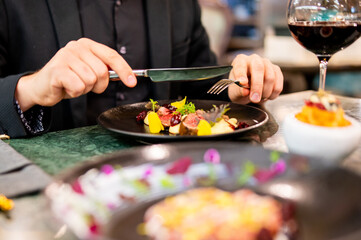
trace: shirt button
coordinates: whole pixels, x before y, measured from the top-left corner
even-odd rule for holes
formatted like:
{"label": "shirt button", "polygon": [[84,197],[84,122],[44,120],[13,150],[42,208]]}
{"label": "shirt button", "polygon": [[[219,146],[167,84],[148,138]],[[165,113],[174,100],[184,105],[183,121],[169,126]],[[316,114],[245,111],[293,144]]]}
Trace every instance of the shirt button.
{"label": "shirt button", "polygon": [[116,6],[120,6],[122,2],[120,1],[122,0],[117,0],[116,2]]}
{"label": "shirt button", "polygon": [[125,95],[121,92],[117,92],[116,95],[116,100],[119,101],[124,101],[125,99]]}
{"label": "shirt button", "polygon": [[121,46],[123,47],[120,47],[119,52],[122,54],[126,54],[127,51],[125,46]]}

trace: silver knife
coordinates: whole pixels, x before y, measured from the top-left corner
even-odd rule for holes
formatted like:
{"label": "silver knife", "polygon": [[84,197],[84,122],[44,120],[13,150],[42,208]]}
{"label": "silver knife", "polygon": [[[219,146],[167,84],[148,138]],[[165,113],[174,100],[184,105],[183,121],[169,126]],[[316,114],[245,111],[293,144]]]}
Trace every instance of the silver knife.
{"label": "silver knife", "polygon": [[[210,66],[206,67],[202,67],[182,68],[169,68],[153,69],[133,70],[133,73],[137,76],[141,76],[148,77],[154,82],[177,81],[203,80],[223,75],[231,71],[232,66]],[[109,73],[109,78],[112,80],[119,79],[119,77],[114,71],[110,70]]]}

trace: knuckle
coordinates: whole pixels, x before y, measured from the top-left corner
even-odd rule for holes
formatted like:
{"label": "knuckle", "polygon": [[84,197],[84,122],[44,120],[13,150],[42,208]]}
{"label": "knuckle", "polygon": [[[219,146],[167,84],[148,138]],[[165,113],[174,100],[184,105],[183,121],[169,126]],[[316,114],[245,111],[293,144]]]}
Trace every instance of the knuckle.
{"label": "knuckle", "polygon": [[99,68],[97,72],[98,77],[101,79],[107,79],[108,77],[108,73],[109,75],[108,70],[108,69],[104,64],[103,66],[99,66]]}
{"label": "knuckle", "polygon": [[264,71],[265,68],[263,63],[260,61],[258,60],[260,59],[253,59],[251,63],[253,70],[258,71]]}
{"label": "knuckle", "polygon": [[70,41],[66,44],[64,48],[61,49],[76,48],[78,46],[78,42],[74,40]]}
{"label": "knuckle", "polygon": [[80,44],[88,44],[90,41],[90,39],[83,37],[79,39],[76,41],[76,42]]}
{"label": "knuckle", "polygon": [[94,85],[97,81],[97,78],[94,74],[90,74],[92,75],[89,75],[87,80],[86,83],[86,87],[90,87]]}

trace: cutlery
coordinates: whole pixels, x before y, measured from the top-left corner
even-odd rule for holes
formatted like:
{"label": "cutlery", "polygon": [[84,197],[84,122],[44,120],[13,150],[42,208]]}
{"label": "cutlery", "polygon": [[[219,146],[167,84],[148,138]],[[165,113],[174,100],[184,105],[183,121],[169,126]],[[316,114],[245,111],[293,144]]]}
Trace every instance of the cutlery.
{"label": "cutlery", "polygon": [[217,94],[217,95],[223,91],[224,90],[228,88],[231,84],[235,84],[239,86],[240,87],[244,88],[249,89],[249,87],[242,85],[237,81],[236,80],[228,79],[222,79],[215,83],[207,92],[207,93],[212,94]]}
{"label": "cutlery", "polygon": [[[137,76],[149,77],[153,82],[179,81],[203,80],[223,75],[231,71],[232,66],[209,66],[207,67],[203,67],[181,68],[167,68],[153,69],[133,70],[133,73]],[[109,73],[109,78],[112,80],[119,79],[119,77],[114,71],[110,70]]]}

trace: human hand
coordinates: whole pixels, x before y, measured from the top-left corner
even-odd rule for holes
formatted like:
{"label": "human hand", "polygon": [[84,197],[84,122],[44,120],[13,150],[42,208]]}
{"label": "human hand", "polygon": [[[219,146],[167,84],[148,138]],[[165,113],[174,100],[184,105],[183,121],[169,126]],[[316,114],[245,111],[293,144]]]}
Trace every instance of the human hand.
{"label": "human hand", "polygon": [[109,81],[109,77],[108,68],[112,69],[118,74],[121,81],[128,87],[134,87],[137,83],[136,78],[127,62],[114,50],[104,45],[85,38],[69,42],[64,48],[60,49],[48,63],[39,71],[27,76],[20,78],[16,89],[15,96],[22,110],[25,111],[35,105],[48,106],[52,106],[64,99],[69,98],[76,98],[91,91],[97,93],[101,93],[107,88]]}
{"label": "human hand", "polygon": [[279,67],[271,63],[268,59],[262,58],[255,54],[248,56],[240,53],[232,62],[233,69],[230,73],[229,78],[237,80],[243,85],[250,86],[250,89],[241,88],[234,84],[230,85],[228,89],[228,94],[231,101],[242,104],[246,104],[250,102],[257,103],[265,101],[269,99],[274,99],[279,96],[283,88],[283,75]]}

